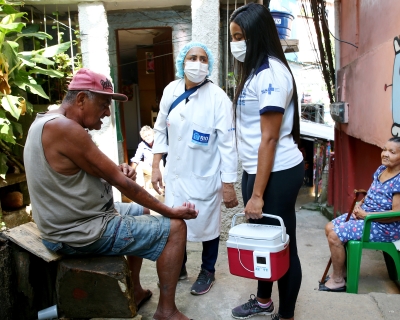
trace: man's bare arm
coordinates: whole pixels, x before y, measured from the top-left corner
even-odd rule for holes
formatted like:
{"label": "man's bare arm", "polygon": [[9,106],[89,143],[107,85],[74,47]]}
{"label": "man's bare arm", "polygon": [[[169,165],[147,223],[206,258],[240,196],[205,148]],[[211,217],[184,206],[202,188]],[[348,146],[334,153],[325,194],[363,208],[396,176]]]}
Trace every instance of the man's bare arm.
{"label": "man's bare arm", "polygon": [[54,120],[47,122],[43,129],[42,140],[46,158],[52,168],[57,172],[64,175],[72,175],[82,170],[94,176],[105,180],[120,191],[129,198],[138,203],[167,217],[176,218],[191,219],[197,217],[197,212],[190,207],[169,208],[153,197],[137,184],[130,178],[124,175],[120,168],[112,161],[95,145],[90,136],[79,124],[72,120],[63,118],[59,118]]}

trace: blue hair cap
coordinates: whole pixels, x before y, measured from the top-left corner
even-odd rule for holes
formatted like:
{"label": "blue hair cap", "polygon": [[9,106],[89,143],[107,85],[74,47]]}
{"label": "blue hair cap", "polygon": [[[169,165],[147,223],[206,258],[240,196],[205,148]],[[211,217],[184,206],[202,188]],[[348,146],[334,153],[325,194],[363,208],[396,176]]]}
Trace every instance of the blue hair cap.
{"label": "blue hair cap", "polygon": [[211,75],[214,62],[214,58],[212,53],[207,47],[207,46],[199,42],[190,42],[184,46],[180,51],[177,57],[176,62],[176,71],[177,69],[176,75],[177,77],[182,78],[184,77],[184,70],[183,66],[185,58],[189,50],[194,47],[198,47],[203,49],[206,53],[208,57],[208,69],[209,71],[208,76],[210,76]]}

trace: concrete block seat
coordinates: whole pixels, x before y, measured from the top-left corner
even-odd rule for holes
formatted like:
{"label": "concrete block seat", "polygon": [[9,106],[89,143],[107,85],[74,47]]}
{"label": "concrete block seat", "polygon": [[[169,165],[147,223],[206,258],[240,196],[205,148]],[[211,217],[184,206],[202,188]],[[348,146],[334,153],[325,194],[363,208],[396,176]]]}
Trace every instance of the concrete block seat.
{"label": "concrete block seat", "polygon": [[17,245],[47,262],[57,263],[57,271],[55,283],[56,299],[59,312],[59,316],[66,318],[131,318],[135,316],[137,311],[133,293],[130,270],[127,261],[124,256],[86,256],[82,257],[64,256],[48,250],[42,243],[40,233],[35,223],[30,222],[6,231],[5,236]]}
{"label": "concrete block seat", "polygon": [[83,258],[64,258],[59,261],[56,280],[57,304],[65,317],[70,318],[128,318],[133,317],[136,313],[136,306],[134,301],[129,268],[125,258],[116,256],[111,257],[105,256],[94,256]]}

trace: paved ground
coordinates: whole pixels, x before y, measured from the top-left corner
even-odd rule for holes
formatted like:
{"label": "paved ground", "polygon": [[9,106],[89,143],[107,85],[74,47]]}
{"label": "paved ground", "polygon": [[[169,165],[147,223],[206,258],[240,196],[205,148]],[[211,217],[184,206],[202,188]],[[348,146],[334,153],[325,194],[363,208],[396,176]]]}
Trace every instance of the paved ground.
{"label": "paved ground", "polygon": [[[303,279],[295,313],[295,320],[317,319],[332,320],[341,319],[364,320],[381,319],[396,320],[400,319],[400,298],[399,291],[395,284],[389,280],[382,254],[374,251],[368,250],[363,253],[359,290],[359,294],[335,293],[321,292],[317,290],[318,284],[329,258],[329,252],[324,233],[324,227],[328,220],[317,211],[306,210],[299,208],[302,204],[313,199],[302,197],[297,204],[298,230],[297,234],[299,255],[302,263]],[[251,294],[256,292],[256,282],[252,280],[234,276],[229,273],[225,241],[220,243],[220,253],[216,268],[216,282],[210,292],[202,296],[194,296],[189,293],[191,285],[196,278],[199,271],[201,252],[201,243],[188,243],[188,267],[189,279],[179,282],[177,290],[176,300],[178,308],[193,319],[204,320],[231,319],[230,310],[239,304],[246,302]],[[143,320],[151,319],[157,305],[159,295],[155,263],[145,260],[141,275],[143,286],[153,291],[153,297],[139,312]],[[276,306],[280,305],[275,284],[272,298]],[[269,315],[250,318],[253,319],[270,319]]]}

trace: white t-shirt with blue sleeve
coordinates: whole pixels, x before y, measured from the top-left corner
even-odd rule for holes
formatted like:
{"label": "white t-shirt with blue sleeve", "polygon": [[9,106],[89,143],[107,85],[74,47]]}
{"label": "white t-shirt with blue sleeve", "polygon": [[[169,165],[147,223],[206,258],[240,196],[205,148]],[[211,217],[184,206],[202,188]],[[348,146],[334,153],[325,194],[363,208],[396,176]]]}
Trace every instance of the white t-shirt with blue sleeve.
{"label": "white t-shirt with blue sleeve", "polygon": [[283,118],[280,133],[275,155],[272,171],[279,171],[289,169],[299,164],[303,159],[302,154],[295,143],[291,134],[293,123],[294,104],[292,99],[293,93],[293,82],[291,74],[287,68],[279,60],[272,58],[267,58],[259,69],[246,82],[240,96],[239,96],[236,110],[237,124],[238,148],[239,156],[242,162],[243,169],[250,174],[257,174],[258,151],[261,140],[261,135],[260,116],[267,112],[282,112]]}

